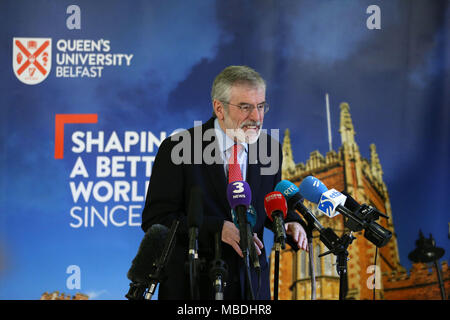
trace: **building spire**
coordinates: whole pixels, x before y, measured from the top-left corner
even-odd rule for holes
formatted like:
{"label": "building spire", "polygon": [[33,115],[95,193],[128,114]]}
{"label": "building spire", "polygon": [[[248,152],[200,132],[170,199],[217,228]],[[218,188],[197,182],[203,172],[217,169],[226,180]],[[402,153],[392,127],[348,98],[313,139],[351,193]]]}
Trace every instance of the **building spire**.
{"label": "building spire", "polygon": [[354,140],[355,133],[354,128],[349,110],[350,108],[347,102],[342,102],[340,105],[341,112],[340,117],[340,127],[339,131],[341,135],[342,145],[344,146],[349,145],[354,145],[355,143],[355,138]]}
{"label": "building spire", "polygon": [[370,146],[371,154],[371,163],[370,161],[371,166],[371,170],[373,175],[381,182],[383,181],[382,177],[383,173],[381,166],[380,160],[377,152],[375,144],[371,144]]}
{"label": "building spire", "polygon": [[290,137],[290,133],[289,129],[286,129],[285,131],[282,149],[283,153],[283,157],[282,170],[283,175],[286,176],[285,172],[286,173],[289,172],[293,172],[295,169],[295,163],[293,157],[291,144]]}

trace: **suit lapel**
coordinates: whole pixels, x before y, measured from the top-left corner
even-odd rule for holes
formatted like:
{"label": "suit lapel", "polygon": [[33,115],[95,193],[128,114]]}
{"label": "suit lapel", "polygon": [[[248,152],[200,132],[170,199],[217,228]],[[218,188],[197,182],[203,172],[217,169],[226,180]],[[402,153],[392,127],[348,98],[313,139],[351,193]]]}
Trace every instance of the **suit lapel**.
{"label": "suit lapel", "polygon": [[[211,164],[203,164],[207,173],[211,183],[218,197],[216,198],[220,199],[220,203],[225,209],[230,208],[226,198],[227,183],[226,180],[223,163],[215,161],[215,163]],[[217,138],[214,132],[213,141],[203,141],[203,146],[202,151],[204,151],[206,147],[212,148],[217,151],[219,149],[217,145]],[[203,135],[206,130],[214,128],[214,118],[212,118],[206,122],[203,127]],[[215,154],[212,156],[220,158],[220,155]],[[226,213],[231,217],[230,211]]]}

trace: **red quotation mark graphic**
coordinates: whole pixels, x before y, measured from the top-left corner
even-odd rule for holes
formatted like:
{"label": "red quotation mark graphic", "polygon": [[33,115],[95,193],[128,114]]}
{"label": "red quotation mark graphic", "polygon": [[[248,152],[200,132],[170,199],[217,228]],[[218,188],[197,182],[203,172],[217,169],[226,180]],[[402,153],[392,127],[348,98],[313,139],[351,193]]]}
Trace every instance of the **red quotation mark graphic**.
{"label": "red quotation mark graphic", "polygon": [[94,124],[98,122],[98,114],[55,114],[55,144],[54,155],[55,159],[63,159],[64,155],[64,124],[79,124],[94,123]]}

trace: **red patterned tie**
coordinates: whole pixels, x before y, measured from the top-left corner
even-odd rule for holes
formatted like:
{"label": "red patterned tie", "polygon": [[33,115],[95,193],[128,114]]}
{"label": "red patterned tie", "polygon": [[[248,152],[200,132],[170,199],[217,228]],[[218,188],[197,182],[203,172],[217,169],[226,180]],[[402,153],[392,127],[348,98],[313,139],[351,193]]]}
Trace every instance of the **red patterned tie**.
{"label": "red patterned tie", "polygon": [[242,147],[240,144],[235,144],[231,150],[231,154],[228,160],[228,171],[229,183],[236,181],[243,181],[240,165],[237,159],[237,156],[240,151]]}

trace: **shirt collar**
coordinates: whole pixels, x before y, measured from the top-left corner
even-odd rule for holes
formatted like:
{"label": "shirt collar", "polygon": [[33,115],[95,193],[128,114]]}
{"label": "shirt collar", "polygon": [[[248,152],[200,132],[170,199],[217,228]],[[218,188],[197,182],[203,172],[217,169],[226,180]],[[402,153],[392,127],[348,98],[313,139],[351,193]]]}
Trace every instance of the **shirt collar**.
{"label": "shirt collar", "polygon": [[[223,131],[219,124],[219,122],[217,118],[214,121],[214,127],[216,135],[218,140],[219,148],[221,152],[225,152],[235,144],[233,140]],[[240,143],[244,148],[247,153],[248,151],[248,144],[246,143]]]}

